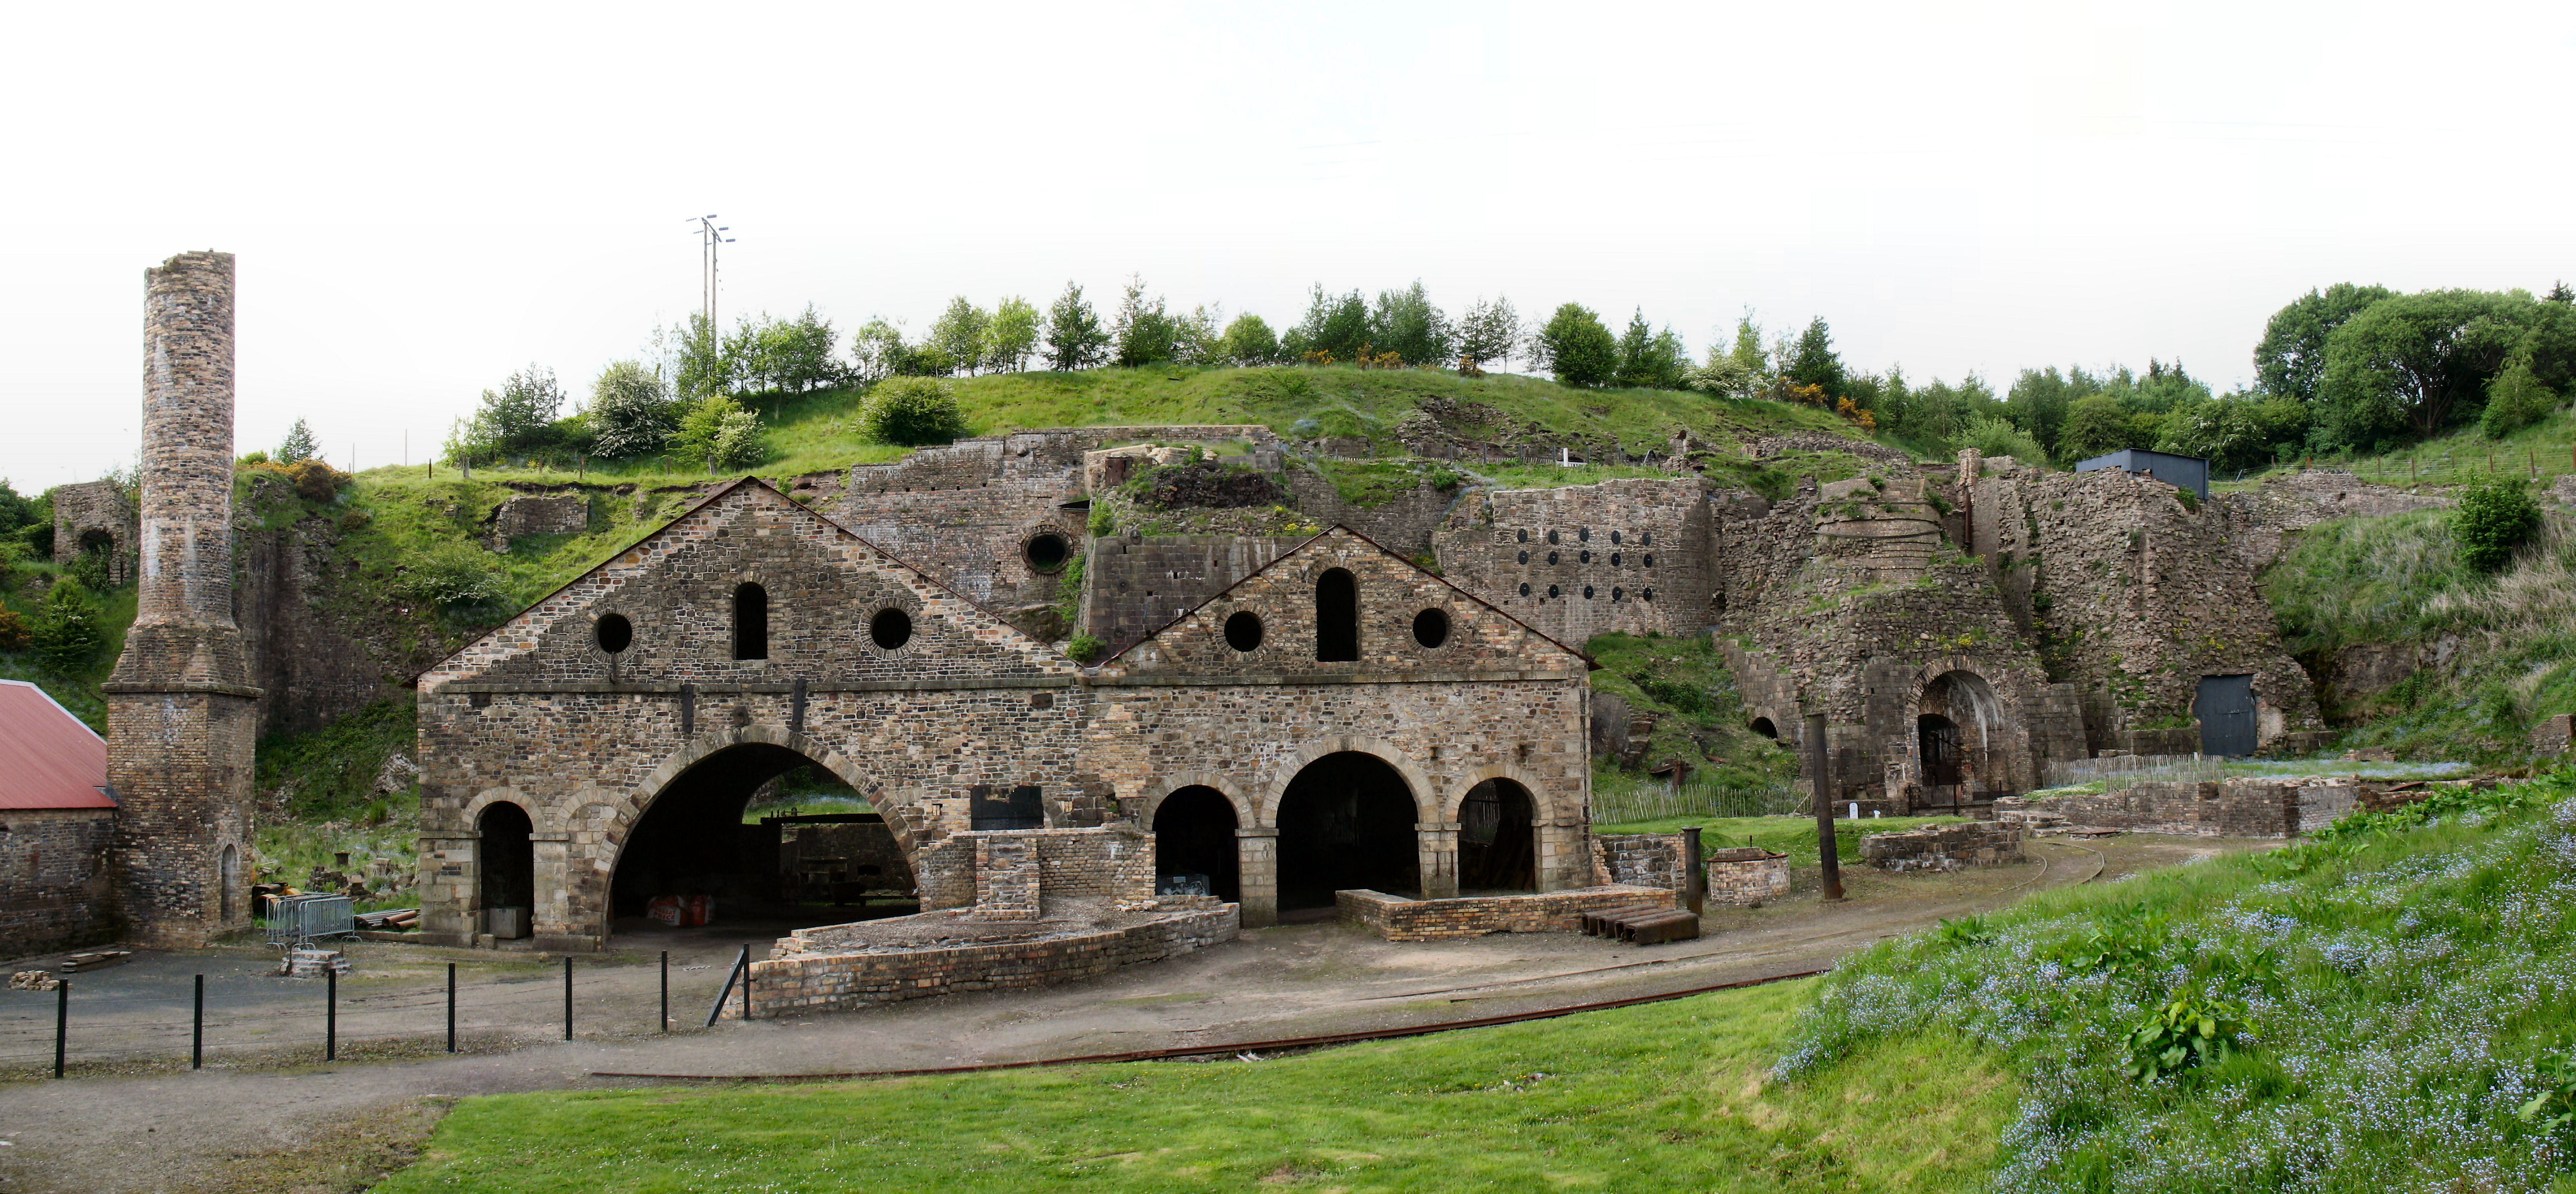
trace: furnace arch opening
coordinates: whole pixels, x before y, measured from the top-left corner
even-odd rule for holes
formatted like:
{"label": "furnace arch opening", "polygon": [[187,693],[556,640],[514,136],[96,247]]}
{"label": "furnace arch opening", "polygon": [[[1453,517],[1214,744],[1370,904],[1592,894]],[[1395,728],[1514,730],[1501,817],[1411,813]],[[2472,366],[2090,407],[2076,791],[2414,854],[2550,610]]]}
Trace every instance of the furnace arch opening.
{"label": "furnace arch opening", "polygon": [[1278,804],[1278,892],[1281,911],[1333,908],[1335,891],[1358,888],[1417,898],[1420,891],[1417,804],[1403,776],[1383,759],[1356,750],[1330,753],[1308,764],[1289,783]]}

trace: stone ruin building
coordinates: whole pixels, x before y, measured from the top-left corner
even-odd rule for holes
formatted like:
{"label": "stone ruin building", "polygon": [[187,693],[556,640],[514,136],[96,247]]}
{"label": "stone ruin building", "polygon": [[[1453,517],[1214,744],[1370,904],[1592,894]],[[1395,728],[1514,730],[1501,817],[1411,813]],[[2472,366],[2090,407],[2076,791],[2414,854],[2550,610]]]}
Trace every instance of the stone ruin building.
{"label": "stone ruin building", "polygon": [[[1346,501],[1303,458],[1367,448],[1242,425],[1016,431],[782,484],[734,480],[418,678],[423,934],[450,943],[598,949],[677,897],[719,896],[828,921],[855,899],[917,897],[918,915],[798,929],[759,974],[768,1007],[819,1007],[1051,979],[1221,940],[1237,927],[1339,912],[1416,936],[1565,921],[1587,908],[1720,892],[1757,902],[1786,886],[1777,857],[1729,859],[1727,877],[1694,877],[1676,841],[1595,837],[1590,827],[1592,693],[1582,644],[1595,634],[1713,635],[1735,674],[1749,729],[1803,747],[1808,717],[1822,717],[1834,800],[1896,812],[1977,808],[2041,785],[2047,764],[2107,751],[2244,753],[2314,741],[2317,701],[2255,591],[2245,521],[2150,478],[2112,469],[2068,475],[1968,453],[1931,467],[1870,443],[1804,436],[1865,461],[1868,473],[1767,498],[1710,484],[1681,436],[1667,476],[1528,490],[1433,482],[1365,507]],[[150,273],[143,492],[136,533],[143,611],[110,685],[116,914],[137,940],[187,944],[246,925],[251,756],[266,684],[296,684],[236,616],[235,576],[293,575],[285,563],[236,571],[231,493],[231,257],[186,253]],[[1092,536],[1091,508],[1152,469],[1200,505],[1292,509],[1320,533]],[[843,783],[873,811],[742,823],[753,798],[794,773]],[[534,501],[495,517],[491,537],[560,532],[577,511]],[[1073,636],[1099,640],[1097,658],[1070,658]]]}

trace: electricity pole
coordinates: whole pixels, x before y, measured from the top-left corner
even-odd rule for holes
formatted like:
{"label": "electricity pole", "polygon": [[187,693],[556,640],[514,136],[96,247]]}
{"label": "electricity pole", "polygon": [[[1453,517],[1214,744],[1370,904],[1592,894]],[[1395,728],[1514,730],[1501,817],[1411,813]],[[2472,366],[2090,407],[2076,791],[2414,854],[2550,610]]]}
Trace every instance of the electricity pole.
{"label": "electricity pole", "polygon": [[734,238],[721,235],[730,229],[713,224],[717,215],[711,214],[683,221],[698,224],[702,253],[702,312],[706,327],[711,336],[715,334],[717,313],[718,259],[719,246],[724,243],[733,243]]}

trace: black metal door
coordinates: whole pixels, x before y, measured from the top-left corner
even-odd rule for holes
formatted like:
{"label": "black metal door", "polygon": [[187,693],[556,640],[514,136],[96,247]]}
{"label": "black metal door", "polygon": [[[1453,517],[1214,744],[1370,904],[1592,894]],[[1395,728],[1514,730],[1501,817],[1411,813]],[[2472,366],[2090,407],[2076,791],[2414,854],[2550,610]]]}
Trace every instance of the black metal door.
{"label": "black metal door", "polygon": [[1936,715],[1923,715],[1918,718],[1919,746],[1922,769],[1922,783],[1926,788],[1954,786],[1963,781],[1963,757],[1958,726],[1947,718]]}
{"label": "black metal door", "polygon": [[2252,675],[2206,676],[2200,680],[2194,712],[2201,724],[2201,750],[2204,755],[2223,756],[2251,756],[2258,746],[2254,698],[2251,687]]}

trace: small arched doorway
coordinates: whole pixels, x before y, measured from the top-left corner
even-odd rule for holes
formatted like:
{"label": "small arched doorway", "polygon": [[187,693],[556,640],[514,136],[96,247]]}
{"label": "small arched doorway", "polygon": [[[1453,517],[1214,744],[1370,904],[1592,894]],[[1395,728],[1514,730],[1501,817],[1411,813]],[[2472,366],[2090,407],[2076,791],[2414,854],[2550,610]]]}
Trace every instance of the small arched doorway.
{"label": "small arched doorway", "polygon": [[1778,740],[1780,735],[1776,726],[1769,717],[1755,717],[1748,728],[1756,734],[1767,739]]}
{"label": "small arched doorway", "polygon": [[1988,680],[1971,672],[1953,669],[1927,682],[1917,708],[1917,746],[1925,806],[1958,806],[2011,793],[2002,708]]}
{"label": "small arched doorway", "polygon": [[611,931],[640,931],[662,927],[710,925],[763,932],[908,913],[919,909],[911,864],[880,815],[827,768],[797,751],[763,742],[730,746],[697,761],[655,792],[617,854],[607,895]]}
{"label": "small arched doorway", "polygon": [[1536,891],[1535,845],[1535,801],[1522,785],[1507,779],[1491,779],[1474,786],[1462,802],[1459,815],[1458,868],[1461,896]]}
{"label": "small arched doorway", "polygon": [[1417,896],[1420,888],[1417,812],[1409,786],[1391,765],[1369,754],[1346,751],[1329,754],[1307,765],[1288,785],[1278,810],[1278,891],[1280,911],[1333,908],[1336,890],[1370,889],[1396,895]]}
{"label": "small arched doorway", "polygon": [[1233,805],[1220,791],[1203,785],[1190,785],[1171,792],[1157,807],[1153,821],[1158,888],[1181,876],[1204,875],[1210,894],[1232,903],[1240,900],[1239,869],[1236,838],[1237,818]]}
{"label": "small arched doorway", "polygon": [[[533,825],[525,810],[511,802],[495,802],[484,809],[476,824],[479,832],[480,902],[485,915],[477,931],[513,938],[525,935],[534,900]],[[517,914],[495,917],[490,914],[497,909],[516,909]]]}

